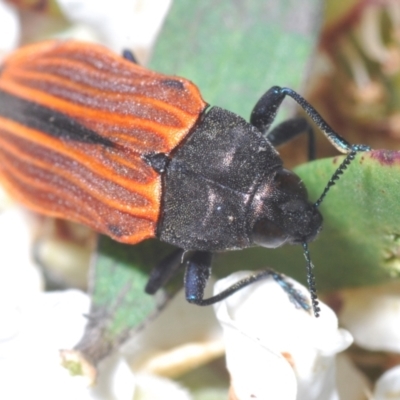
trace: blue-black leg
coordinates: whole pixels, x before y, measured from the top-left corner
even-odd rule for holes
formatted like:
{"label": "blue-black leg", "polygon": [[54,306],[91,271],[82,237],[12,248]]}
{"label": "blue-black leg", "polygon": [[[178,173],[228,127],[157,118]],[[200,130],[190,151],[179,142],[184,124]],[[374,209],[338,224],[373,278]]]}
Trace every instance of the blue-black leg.
{"label": "blue-black leg", "polygon": [[136,57],[135,56],[132,51],[126,49],[124,50],[123,51],[123,55],[122,53],[123,58],[132,62],[136,64],[139,64]]}
{"label": "blue-black leg", "polygon": [[204,251],[195,251],[190,254],[186,262],[186,265],[184,281],[185,292],[187,301],[191,303],[204,306],[205,305],[213,304],[215,302],[208,299],[204,299],[204,291],[208,280],[211,274],[212,253]]}
{"label": "blue-black leg", "polygon": [[184,249],[177,249],[166,257],[159,263],[153,268],[150,274],[149,280],[145,288],[145,292],[149,294],[153,294],[166,284],[174,275],[179,268],[182,264],[182,260],[184,253]]}
{"label": "blue-black leg", "polygon": [[271,125],[275,119],[279,108],[283,101],[286,96],[275,89],[278,87],[272,87],[262,96],[256,104],[252,111],[250,118],[250,123],[254,126],[258,128],[262,133],[266,134]]}
{"label": "blue-black leg", "polygon": [[351,145],[331,128],[314,108],[300,95],[291,89],[274,86],[265,93],[256,104],[251,114],[250,123],[262,131],[261,132],[266,133],[274,120],[279,107],[286,96],[290,97],[298,103],[303,108],[306,113],[321,130],[328,139],[337,150],[343,153],[348,154],[360,151],[369,151],[371,147],[364,145]]}
{"label": "blue-black leg", "polygon": [[243,279],[216,295],[204,300],[204,291],[208,280],[211,274],[211,269],[212,253],[201,251],[196,251],[191,254],[187,260],[185,276],[185,282],[186,298],[188,302],[202,306],[210,305],[218,302],[230,296],[245,287],[255,282],[271,277],[282,287],[284,291],[288,293],[290,299],[295,305],[308,311],[311,308],[306,299],[300,292],[293,288],[292,284],[286,281],[284,276],[270,269],[264,270]]}
{"label": "blue-black leg", "polygon": [[267,137],[274,147],[277,147],[289,141],[295,137],[301,134],[306,133],[308,137],[308,158],[310,161],[315,159],[315,137],[314,132],[311,125],[305,118],[301,117],[297,117],[285,121],[276,126],[272,130],[267,133]]}

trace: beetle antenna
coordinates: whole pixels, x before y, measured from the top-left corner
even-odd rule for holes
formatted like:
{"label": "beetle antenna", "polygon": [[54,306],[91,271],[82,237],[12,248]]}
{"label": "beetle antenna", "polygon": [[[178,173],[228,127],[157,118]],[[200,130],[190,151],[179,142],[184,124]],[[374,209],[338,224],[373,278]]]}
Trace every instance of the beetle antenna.
{"label": "beetle antenna", "polygon": [[311,297],[311,301],[314,314],[314,316],[318,318],[320,314],[319,314],[321,310],[320,309],[317,294],[315,282],[315,277],[312,270],[313,270],[313,264],[312,264],[307,242],[305,242],[302,244],[304,251],[304,256],[306,260],[307,266],[306,265],[307,271],[307,279],[308,287]]}
{"label": "beetle antenna", "polygon": [[336,182],[354,159],[356,154],[359,150],[355,145],[352,150],[351,150],[343,161],[334,173],[328,182],[323,192],[319,198],[314,204],[315,209],[316,207],[317,209],[324,199],[326,195],[332,186],[334,186]]}

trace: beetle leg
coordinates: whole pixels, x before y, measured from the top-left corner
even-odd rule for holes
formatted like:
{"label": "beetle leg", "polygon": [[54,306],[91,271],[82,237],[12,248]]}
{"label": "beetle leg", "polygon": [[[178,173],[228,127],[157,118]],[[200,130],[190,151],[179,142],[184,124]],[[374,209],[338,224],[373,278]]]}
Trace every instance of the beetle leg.
{"label": "beetle leg", "polygon": [[212,304],[216,301],[210,301],[214,298],[204,299],[204,291],[208,280],[211,274],[212,253],[204,251],[195,251],[187,258],[185,271],[184,284],[187,302],[199,305],[205,305]]}
{"label": "beetle leg", "polygon": [[135,57],[134,53],[130,50],[125,49],[122,54],[123,58],[136,64],[139,64],[136,57]]}
{"label": "beetle leg", "polygon": [[314,132],[312,127],[306,119],[302,117],[297,117],[285,121],[281,123],[268,132],[267,137],[268,139],[275,148],[289,141],[295,137],[303,133],[307,133],[308,137],[308,157],[310,161],[315,159],[315,139]]}
{"label": "beetle leg", "polygon": [[168,280],[172,277],[182,264],[182,258],[184,253],[184,249],[177,249],[170,254],[159,262],[151,271],[149,279],[145,288],[145,292],[149,294],[153,294],[159,289],[166,284]]}
{"label": "beetle leg", "polygon": [[303,108],[306,113],[321,130],[335,148],[342,153],[349,154],[353,152],[364,151],[369,151],[371,147],[364,145],[357,144],[355,145],[351,145],[331,128],[314,108],[300,95],[291,89],[274,86],[265,93],[256,104],[251,114],[250,121],[251,124],[261,130],[265,134],[275,118],[279,107],[286,95],[290,97],[298,103]]}
{"label": "beetle leg", "polygon": [[297,307],[302,308],[308,311],[311,308],[303,294],[293,288],[292,284],[286,281],[284,276],[271,269],[264,270],[240,280],[217,295],[204,299],[204,291],[208,280],[211,274],[211,267],[212,253],[200,251],[193,252],[187,261],[185,276],[185,282],[186,298],[188,302],[201,306],[205,306],[213,304],[226,298],[243,288],[255,282],[271,277],[282,287],[284,291],[288,293],[290,299]]}
{"label": "beetle leg", "polygon": [[252,111],[250,118],[250,123],[257,128],[263,133],[266,134],[270,126],[275,119],[278,110],[285,96],[285,95],[276,90],[277,87],[272,87],[262,96],[256,104]]}

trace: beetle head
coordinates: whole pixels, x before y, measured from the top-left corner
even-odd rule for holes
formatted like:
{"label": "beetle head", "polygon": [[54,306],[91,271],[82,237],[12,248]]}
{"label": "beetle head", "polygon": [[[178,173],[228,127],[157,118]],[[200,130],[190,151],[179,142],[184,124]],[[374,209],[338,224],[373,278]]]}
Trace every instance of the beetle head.
{"label": "beetle head", "polygon": [[276,173],[267,177],[257,190],[251,206],[252,218],[253,223],[252,227],[251,240],[256,244],[265,247],[273,248],[278,247],[284,244],[300,244],[307,243],[315,239],[322,226],[322,217],[318,210],[313,204],[308,201],[308,196],[306,188],[298,176],[286,169],[279,169]]}

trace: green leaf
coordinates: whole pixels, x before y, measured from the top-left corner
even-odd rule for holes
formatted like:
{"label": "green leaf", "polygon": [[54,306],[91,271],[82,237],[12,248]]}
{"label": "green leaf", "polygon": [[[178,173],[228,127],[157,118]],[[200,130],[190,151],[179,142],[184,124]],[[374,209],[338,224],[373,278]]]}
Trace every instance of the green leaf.
{"label": "green leaf", "polygon": [[[317,239],[309,246],[315,269],[318,290],[330,290],[348,287],[378,284],[400,276],[400,215],[398,211],[400,199],[399,191],[400,183],[400,152],[380,150],[359,154],[328,194],[320,208],[324,219],[323,230]],[[272,267],[305,283],[305,263],[300,246],[287,246],[274,250],[257,248],[237,253],[227,254],[220,258],[219,263],[222,274],[227,274],[227,265],[233,270]],[[342,160],[343,156],[317,161],[300,166],[295,170],[304,181],[309,191],[310,199],[317,200],[331,176]]]}
{"label": "green leaf", "polygon": [[[317,275],[324,289],[333,289],[348,286],[358,286],[376,284],[400,275],[400,214],[398,210],[400,197],[398,192],[400,185],[400,152],[377,150],[360,154],[329,193],[321,208],[325,221],[324,229],[319,239],[312,248],[314,263],[319,266]],[[299,168],[297,171],[309,188],[311,198],[316,198],[342,158],[337,157]]]}
{"label": "green leaf", "polygon": [[97,251],[92,262],[92,271],[90,292],[92,303],[84,336],[75,349],[82,353],[85,359],[94,365],[108,354],[116,347],[121,344],[143,325],[150,318],[155,316],[166,303],[175,290],[174,286],[169,286],[168,295],[162,292],[160,296],[150,296],[143,292],[149,276],[149,267],[154,266],[159,255],[165,254],[166,247],[155,241],[147,241],[135,246],[118,243],[104,236],[100,236]]}
{"label": "green leaf", "polygon": [[319,24],[319,15],[322,3],[317,0],[242,1],[220,0],[207,0],[197,1],[175,0],[157,44],[150,65],[156,71],[181,76],[191,80],[199,87],[204,98],[210,105],[217,105],[236,113],[247,119],[256,102],[266,90],[275,85],[288,86],[295,89],[300,87],[306,72],[305,68],[315,47]]}

